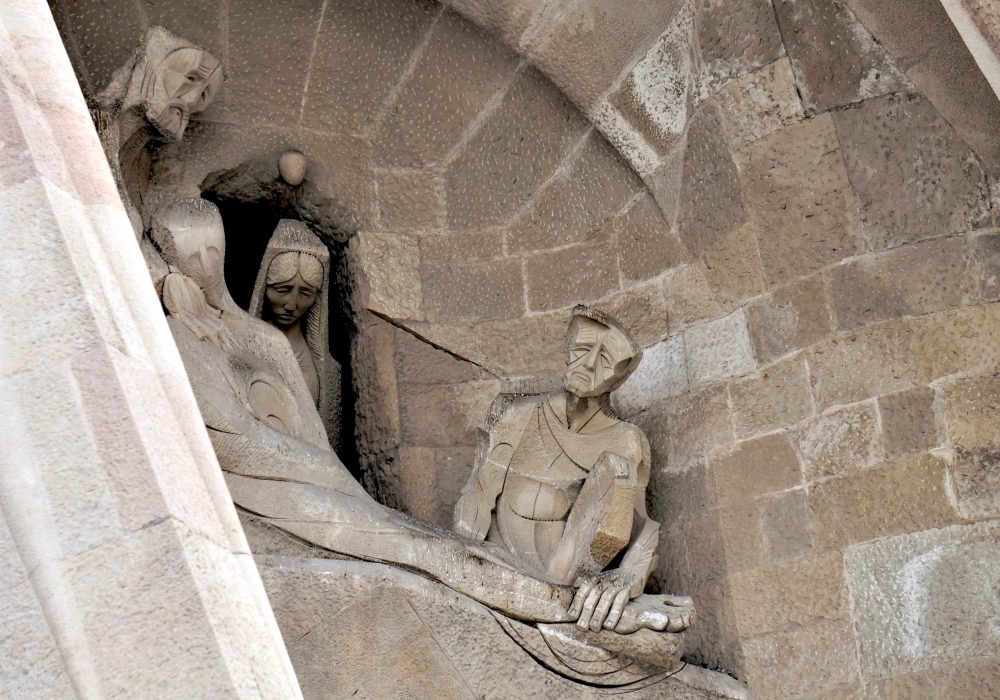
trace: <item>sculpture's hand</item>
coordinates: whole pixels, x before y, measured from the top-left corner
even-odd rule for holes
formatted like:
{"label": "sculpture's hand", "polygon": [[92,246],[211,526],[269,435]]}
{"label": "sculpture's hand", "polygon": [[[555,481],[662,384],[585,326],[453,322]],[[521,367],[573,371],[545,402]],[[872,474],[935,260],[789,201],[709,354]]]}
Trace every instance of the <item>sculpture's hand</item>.
{"label": "sculpture's hand", "polygon": [[578,588],[569,610],[571,615],[577,618],[577,625],[582,629],[589,629],[595,632],[605,629],[615,629],[630,598],[630,591],[640,580],[638,574],[622,569],[613,569],[580,577],[574,584]]}

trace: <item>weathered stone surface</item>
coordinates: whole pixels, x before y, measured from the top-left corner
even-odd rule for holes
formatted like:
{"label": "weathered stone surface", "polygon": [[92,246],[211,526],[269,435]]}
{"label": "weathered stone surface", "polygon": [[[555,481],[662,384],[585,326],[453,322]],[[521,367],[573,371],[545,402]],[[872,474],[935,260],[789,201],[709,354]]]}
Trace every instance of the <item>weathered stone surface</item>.
{"label": "weathered stone surface", "polygon": [[692,385],[696,385],[740,376],[754,370],[756,365],[743,311],[740,309],[719,319],[695,326],[685,330],[683,334],[689,378]]}
{"label": "weathered stone surface", "polygon": [[398,466],[401,506],[407,513],[419,519],[447,529],[451,528],[454,507],[464,484],[468,481],[475,455],[475,448],[468,446],[446,448],[402,447],[399,452]]}
{"label": "weathered stone surface", "polygon": [[818,547],[838,547],[905,532],[942,527],[956,521],[957,517],[948,499],[945,486],[947,463],[929,454],[889,462],[867,470],[849,472],[843,476],[815,484],[810,491],[810,503],[813,514]]}
{"label": "weathered stone surface", "polygon": [[422,264],[466,262],[492,260],[502,258],[503,254],[505,232],[501,230],[487,230],[472,232],[445,232],[433,235],[420,236],[420,248]]}
{"label": "weathered stone surface", "polygon": [[729,574],[756,569],[766,563],[765,546],[762,533],[762,513],[756,502],[736,503],[719,508],[718,513],[721,534],[724,544],[726,570]]}
{"label": "weathered stone surface", "polygon": [[1000,234],[992,232],[979,235],[972,241],[970,254],[971,260],[971,278],[974,298],[983,301],[995,301],[1000,300]]}
{"label": "weathered stone surface", "polygon": [[626,6],[608,6],[599,0],[579,0],[568,5],[555,3],[543,7],[530,32],[521,39],[527,55],[543,70],[585,111],[603,94],[610,89],[627,64],[635,59],[636,53],[651,45],[665,31],[681,4],[678,0],[659,1],[639,0]]}
{"label": "weathered stone surface", "polygon": [[825,413],[806,423],[797,431],[797,446],[802,457],[804,470],[807,480],[836,475],[870,466],[881,460],[884,452],[884,446],[875,403],[866,402],[845,407],[830,413]]}
{"label": "weathered stone surface", "polygon": [[850,684],[858,680],[858,662],[853,631],[849,622],[822,622],[806,627],[799,627],[748,640],[742,645],[746,661],[748,684],[764,697],[784,698],[805,695],[817,688],[826,688]]}
{"label": "weathered stone surface", "polygon": [[395,233],[402,232],[410,233],[421,231],[441,229],[444,218],[443,184],[429,172],[420,170],[383,169],[375,171],[379,230]]}
{"label": "weathered stone surface", "polygon": [[803,356],[796,355],[760,370],[757,374],[732,383],[730,389],[733,412],[733,423],[736,436],[740,439],[790,426],[814,414],[813,402],[810,392],[808,375]]}
{"label": "weathered stone surface", "polygon": [[926,99],[918,96],[890,96],[866,101],[859,108],[836,112],[834,118],[851,181],[858,194],[866,238],[874,249],[879,250],[946,234],[968,231],[982,215],[987,198],[982,170],[968,147]]}
{"label": "weathered stone surface", "polygon": [[[455,143],[480,112],[487,101],[510,83],[517,66],[516,58],[509,49],[494,41],[490,41],[480,29],[447,11],[436,23],[423,51],[398,91],[383,119],[373,130],[377,159],[383,165],[418,167],[438,162]],[[434,114],[434,119],[423,116]]]}
{"label": "weathered stone surface", "polygon": [[723,83],[731,78],[744,75],[756,68],[770,64],[783,55],[784,49],[772,7],[766,0],[751,0],[743,5],[740,12],[734,12],[723,0],[699,0],[698,38],[704,67],[703,79],[709,87]]}
{"label": "weathered stone surface", "polygon": [[[555,170],[586,133],[587,123],[545,76],[531,68],[524,68],[517,73],[496,109],[485,113],[472,136],[448,167],[446,175],[449,225],[456,230],[474,229],[506,222],[529,200],[536,190]],[[530,154],[530,168],[525,164]]]}
{"label": "weathered stone surface", "polygon": [[[863,669],[867,677],[876,678],[936,667],[977,657],[997,657],[1000,653],[1000,636],[994,622],[997,612],[995,586],[1000,574],[1000,530],[994,521],[905,534],[849,549],[845,559],[853,603]],[[890,683],[896,697],[902,684]],[[962,695],[940,697],[978,697]]]}
{"label": "weathered stone surface", "polygon": [[787,436],[781,432],[752,440],[738,443],[728,453],[716,455],[711,462],[711,469],[717,502],[721,505],[745,503],[765,494],[798,486],[802,481],[802,474],[798,458]]}
{"label": "weathered stone surface", "polygon": [[754,300],[748,305],[746,311],[749,330],[757,356],[763,362],[768,362],[796,349],[808,346],[828,336],[831,330],[830,316],[827,305],[827,298],[821,276],[816,275],[779,288],[767,295]]}
{"label": "weathered stone surface", "polygon": [[904,246],[878,255],[861,257],[834,268],[828,272],[830,301],[837,329],[850,330],[869,323],[910,315],[922,314],[955,307],[960,304],[967,284],[966,238],[947,238]]}
{"label": "weathered stone surface", "polygon": [[399,384],[402,440],[408,445],[443,448],[464,445],[474,447],[478,440],[478,430],[484,415],[500,389],[500,383],[494,379],[450,385]]}
{"label": "weathered stone surface", "polygon": [[[567,314],[563,312],[555,312],[499,321],[488,321],[478,325],[479,346],[483,365],[491,369],[495,368],[506,376],[560,371],[565,367],[566,355],[562,340],[566,334]],[[511,338],[517,338],[519,342],[511,342]]]}
{"label": "weathered stone surface", "polygon": [[987,304],[931,314],[913,321],[913,352],[917,353],[916,364],[917,375],[921,383],[926,383],[956,374],[987,374],[996,372],[1000,366],[1000,345],[997,341],[1000,321],[1000,304]]}
{"label": "weathered stone surface", "polygon": [[[596,130],[592,130],[556,176],[548,182],[526,212],[511,224],[508,235],[508,248],[511,254],[548,249],[563,246],[599,235],[607,221],[623,209],[642,187],[642,183],[617,152]],[[453,206],[465,207],[467,203],[460,201]],[[650,254],[656,250],[649,245]]]}
{"label": "weathered stone surface", "polygon": [[692,116],[687,139],[678,224],[680,237],[689,251],[695,254],[701,253],[747,220],[740,184],[739,173],[731,153],[718,105],[713,101],[708,103]]}
{"label": "weathered stone surface", "polygon": [[818,410],[822,411],[834,404],[845,404],[909,388],[916,384],[918,363],[913,347],[917,346],[911,326],[900,322],[890,322],[874,325],[853,333],[829,339],[816,345],[808,354],[814,396]]}
{"label": "weathered stone surface", "polygon": [[640,345],[647,346],[661,340],[667,335],[669,315],[660,282],[655,280],[646,284],[627,287],[604,298],[597,301],[594,305],[620,320],[630,331]]}
{"label": "weathered stone surface", "polygon": [[655,431],[650,431],[648,437],[652,445],[662,445],[661,454],[667,454],[667,462],[664,466],[669,469],[680,469],[699,457],[706,455],[733,443],[730,415],[725,387],[720,385],[707,388],[697,393],[684,395],[664,402],[665,414],[668,420],[665,425],[661,423]]}
{"label": "weathered stone surface", "polygon": [[906,89],[910,82],[882,47],[847,7],[835,0],[775,0],[775,9],[787,51],[796,74],[806,108],[813,111],[822,111],[838,106]]}
{"label": "weathered stone surface", "polygon": [[730,140],[734,148],[738,149],[769,134],[779,128],[802,118],[803,110],[797,91],[789,60],[782,58],[740,79],[731,81],[719,93],[718,97],[728,129]]}
{"label": "weathered stone surface", "polygon": [[766,286],[757,244],[757,233],[752,225],[745,225],[721,239],[703,251],[702,257],[707,271],[707,277],[720,304],[725,309],[734,308],[746,299],[765,291]]}
{"label": "weathered stone surface", "polygon": [[74,65],[83,85],[88,87],[93,96],[108,84],[114,71],[126,61],[146,26],[135,5],[125,0],[114,0],[107,2],[100,0],[91,0],[69,4],[63,2],[53,14],[63,35],[75,36],[76,40],[73,44]]}
{"label": "weathered stone surface", "polygon": [[858,229],[856,203],[839,148],[833,121],[828,113],[799,123],[787,126],[751,144],[740,152],[744,189],[759,232],[758,241],[765,274],[770,284],[776,284],[806,274],[862,251],[862,242]]}
{"label": "weathered stone surface", "polygon": [[395,363],[398,381],[410,384],[448,384],[480,380],[487,378],[487,374],[478,366],[428,343],[403,329],[397,328],[395,332]]}
{"label": "weathered stone surface", "polygon": [[940,442],[934,408],[934,391],[925,387],[919,387],[906,391],[881,397],[878,402],[886,448],[887,457],[892,458],[937,447]]}
{"label": "weathered stone surface", "polygon": [[302,106],[302,125],[309,128],[340,133],[361,133],[372,126],[371,120],[402,76],[414,50],[429,29],[438,12],[434,4],[421,2],[399,3],[389,0],[366,1],[346,0],[326,4],[316,34],[309,37],[313,53],[309,65],[309,80],[305,87]]}
{"label": "weathered stone surface", "polygon": [[987,659],[977,658],[970,662],[964,662],[946,666],[934,666],[924,671],[898,675],[884,681],[882,687],[885,700],[934,700],[938,698],[953,698],[957,700],[977,700],[981,698],[996,697],[1000,692],[1000,663],[995,659]]}
{"label": "weathered stone surface", "polygon": [[960,380],[941,386],[941,410],[951,443],[955,450],[952,476],[959,509],[965,517],[990,517],[1000,513],[1000,437],[996,431],[1000,402],[1000,381],[994,375]]}
{"label": "weathered stone surface", "polygon": [[487,31],[499,35],[508,46],[518,46],[520,37],[531,24],[538,11],[532,0],[448,0],[444,3]]}
{"label": "weathered stone surface", "polygon": [[381,234],[365,232],[353,238],[350,244],[349,254],[358,266],[357,280],[358,284],[357,300],[362,307],[395,319],[420,319],[423,315],[421,291],[419,247],[416,238],[397,234]]}
{"label": "weathered stone surface", "polygon": [[524,311],[524,295],[520,262],[516,260],[504,260],[494,262],[452,263],[426,266],[421,272],[422,277],[423,301],[428,320],[439,321],[483,320],[516,317]]}
{"label": "weathered stone surface", "polygon": [[546,311],[571,306],[577,303],[593,301],[618,288],[619,277],[613,248],[610,240],[604,239],[567,248],[531,256],[525,262],[525,277],[528,308],[533,311]]}
{"label": "weathered stone surface", "polygon": [[663,281],[664,295],[669,313],[669,327],[672,334],[696,322],[716,317],[722,313],[722,309],[708,280],[708,269],[702,261],[696,260],[678,266],[666,274]]}
{"label": "weathered stone surface", "polygon": [[760,500],[762,528],[766,554],[769,562],[778,563],[803,558],[812,554],[815,548],[811,514],[807,495],[805,489],[795,489],[788,491],[769,495]]}
{"label": "weathered stone surface", "polygon": [[613,396],[616,404],[625,417],[648,409],[659,399],[678,395],[686,391],[688,386],[682,337],[677,335],[655,344],[645,349],[640,363],[636,370],[616,391]]}
{"label": "weathered stone surface", "polygon": [[664,217],[658,205],[651,195],[644,193],[633,202],[626,212],[613,220],[611,224],[612,237],[616,242],[617,253],[623,277],[626,282],[645,280],[659,275],[665,271],[674,267],[686,257],[686,252],[676,232]]}

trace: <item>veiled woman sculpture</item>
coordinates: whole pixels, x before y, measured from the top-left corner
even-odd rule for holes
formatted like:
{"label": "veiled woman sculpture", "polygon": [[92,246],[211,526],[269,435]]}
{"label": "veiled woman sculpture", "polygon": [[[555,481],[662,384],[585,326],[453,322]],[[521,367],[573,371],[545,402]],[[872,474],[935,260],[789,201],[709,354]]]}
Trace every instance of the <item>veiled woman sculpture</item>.
{"label": "veiled woman sculpture", "polygon": [[278,224],[268,244],[259,270],[249,308],[250,315],[264,320],[284,333],[292,348],[310,394],[323,422],[331,445],[336,452],[340,446],[341,388],[341,368],[329,352],[329,319],[330,257],[328,249],[301,221],[282,219]]}

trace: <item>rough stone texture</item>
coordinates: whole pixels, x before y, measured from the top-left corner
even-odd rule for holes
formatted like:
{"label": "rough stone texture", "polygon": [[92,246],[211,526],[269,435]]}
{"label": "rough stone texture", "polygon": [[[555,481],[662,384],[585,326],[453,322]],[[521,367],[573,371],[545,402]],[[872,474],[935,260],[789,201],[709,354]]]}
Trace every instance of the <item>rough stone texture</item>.
{"label": "rough stone texture", "polygon": [[[1000,652],[1000,638],[995,625],[997,610],[995,583],[1000,573],[997,522],[987,522],[905,534],[853,548],[847,552],[846,567],[855,608],[863,670],[866,678],[877,678],[953,664],[978,657],[996,657]],[[890,684],[897,698],[907,683],[904,679]],[[991,674],[982,678],[988,688]],[[975,688],[977,684],[971,682],[964,688]],[[956,695],[952,697],[977,697],[973,695]],[[944,682],[944,688],[957,681]]]}
{"label": "rough stone texture", "polygon": [[717,241],[703,251],[702,258],[705,265],[708,281],[713,288],[716,297],[723,308],[732,308],[737,306],[744,300],[755,296],[764,291],[766,287],[758,247],[756,229],[751,225],[746,225]]}
{"label": "rough stone texture", "polygon": [[775,10],[792,66],[799,78],[798,84],[807,110],[819,111],[906,89],[909,82],[892,59],[844,4],[835,0],[775,0]]}
{"label": "rough stone texture", "polygon": [[723,505],[747,502],[761,495],[798,486],[802,480],[802,473],[798,458],[787,436],[777,433],[749,441],[739,442],[730,452],[715,456],[711,463],[711,469],[717,502]]}
{"label": "rough stone texture", "polygon": [[983,301],[995,301],[1000,300],[1000,235],[991,232],[978,235],[972,242],[970,254],[971,279],[974,298]]}
{"label": "rough stone texture", "polygon": [[927,100],[918,96],[889,96],[864,102],[859,108],[835,112],[834,117],[851,181],[858,194],[866,239],[875,251],[942,235],[967,231],[982,217],[986,202],[983,173],[973,153]]}
{"label": "rough stone texture", "polygon": [[820,416],[804,424],[797,434],[798,451],[802,456],[804,469],[807,479],[838,475],[850,470],[861,469],[880,460],[884,452],[881,432],[875,404],[866,402],[849,406]]}
{"label": "rough stone texture", "polygon": [[941,410],[955,454],[952,475],[959,509],[965,517],[996,517],[1000,510],[1000,437],[996,430],[1000,391],[1000,381],[993,376],[960,380],[941,386]]}
{"label": "rough stone texture", "polygon": [[893,458],[938,447],[940,440],[934,409],[934,392],[925,386],[881,397],[878,402],[886,448],[886,457]]}
{"label": "rough stone texture", "polygon": [[749,304],[746,311],[749,329],[757,356],[763,362],[770,361],[797,349],[808,346],[826,337],[832,331],[826,293],[821,277],[817,275],[780,287],[768,295],[760,297]]}
{"label": "rough stone texture", "polygon": [[739,12],[734,12],[724,0],[698,0],[698,37],[703,65],[703,80],[709,87],[746,74],[754,69],[770,64],[782,56],[784,49],[771,4],[766,0],[750,0],[742,5]]}
{"label": "rough stone texture", "polygon": [[1000,346],[997,342],[997,325],[1000,321],[1000,304],[989,304],[929,315],[918,320],[913,326],[913,352],[917,353],[915,370],[922,384],[953,375],[993,373],[1000,369]]}
{"label": "rough stone texture", "polygon": [[817,545],[821,547],[838,547],[905,532],[913,532],[929,528],[938,528],[956,521],[956,514],[947,497],[945,484],[947,464],[937,457],[926,455],[898,460],[816,484],[810,490],[810,504],[816,526]]}
{"label": "rough stone texture", "polygon": [[444,219],[443,184],[427,171],[419,170],[376,170],[376,183],[378,214],[378,223],[380,230],[390,232],[407,232],[442,229]]}
{"label": "rough stone texture", "polygon": [[859,236],[855,200],[839,148],[832,118],[824,114],[797,124],[787,126],[752,144],[740,152],[745,193],[760,233],[758,241],[765,274],[769,284],[777,284],[806,274],[861,251],[862,242]]}
{"label": "rough stone texture", "polygon": [[428,320],[436,321],[477,320],[507,318],[521,315],[524,307],[524,296],[520,261],[506,260],[501,262],[483,262],[428,265],[421,272],[424,303]]}
{"label": "rough stone texture", "polygon": [[688,387],[688,379],[686,374],[684,348],[681,336],[673,336],[647,348],[639,365],[633,374],[614,392],[614,399],[617,406],[626,417],[647,409],[660,398],[675,396],[684,392]]}
{"label": "rough stone texture", "polygon": [[790,491],[774,494],[761,500],[761,519],[766,554],[769,561],[776,563],[803,558],[813,553],[815,548],[811,513],[807,495],[804,489],[795,489]]}
{"label": "rough stone texture", "polygon": [[858,258],[836,267],[829,272],[829,294],[836,327],[841,330],[850,330],[873,322],[953,308],[960,304],[967,281],[966,238],[947,238],[906,246],[874,256]]}
{"label": "rough stone texture", "polygon": [[420,272],[420,255],[418,242],[410,236],[370,233],[365,232],[353,238],[350,244],[349,256],[356,262],[357,288],[357,302],[370,311],[395,319],[420,319],[423,315]]}
{"label": "rough stone texture", "polygon": [[674,470],[682,468],[699,458],[732,444],[732,430],[725,388],[720,385],[707,388],[697,393],[683,395],[665,403],[665,414],[668,419],[669,431],[662,424],[654,431],[650,431],[648,436],[654,451],[666,456],[665,468]]}
{"label": "rough stone texture", "polygon": [[756,366],[743,312],[739,310],[719,319],[690,328],[684,332],[684,342],[689,376],[692,386],[739,376],[753,370]]}
{"label": "rough stone texture", "polygon": [[808,373],[802,355],[796,355],[763,369],[756,375],[735,382],[730,386],[734,430],[738,439],[773,431],[796,423],[814,414],[814,409],[809,387]]}
{"label": "rough stone texture", "polygon": [[593,242],[532,256],[525,261],[525,276],[528,307],[531,311],[545,311],[572,306],[577,303],[594,300],[618,288],[619,277],[613,248],[609,240],[598,240]]}
{"label": "rough stone texture", "polygon": [[612,235],[615,240],[620,268],[625,282],[640,281],[654,277],[675,266],[686,257],[684,246],[657,204],[649,194],[644,193],[637,198],[626,211],[612,222]]}
{"label": "rough stone texture", "polygon": [[789,60],[782,58],[740,79],[731,81],[719,93],[718,97],[733,147],[738,149],[771,133],[781,127],[803,118],[803,110]]}
{"label": "rough stone texture", "polygon": [[664,295],[667,306],[670,310],[669,327],[672,334],[696,322],[716,318],[723,311],[714,291],[709,285],[707,268],[703,262],[697,260],[674,267],[664,276],[663,283]]}

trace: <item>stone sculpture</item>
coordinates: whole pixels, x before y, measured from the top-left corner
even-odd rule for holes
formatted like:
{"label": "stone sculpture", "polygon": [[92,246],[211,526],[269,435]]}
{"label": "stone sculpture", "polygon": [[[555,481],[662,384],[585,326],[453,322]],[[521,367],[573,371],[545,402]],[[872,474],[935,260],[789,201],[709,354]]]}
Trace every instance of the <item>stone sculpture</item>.
{"label": "stone sculpture", "polygon": [[207,108],[219,92],[224,78],[221,62],[205,50],[177,36],[160,26],[153,26],[147,30],[141,42],[126,62],[115,71],[110,82],[99,94],[92,109],[98,132],[120,195],[157,287],[168,272],[162,259],[143,236],[148,207],[144,201],[145,189],[149,180],[152,157],[150,146],[155,143],[178,141],[182,138],[192,116]]}
{"label": "stone sculpture", "polygon": [[302,222],[283,218],[278,224],[266,248],[250,302],[250,314],[265,321],[282,331],[290,343],[310,394],[323,422],[331,445],[336,450],[339,445],[341,400],[341,368],[329,352],[329,301],[331,274],[329,249]]}
{"label": "stone sculpture", "polygon": [[[655,562],[659,525],[646,514],[645,497],[650,467],[649,444],[639,428],[616,417],[610,405],[610,393],[628,377],[641,359],[641,350],[619,322],[597,310],[579,305],[572,314],[566,339],[565,390],[521,399],[502,395],[491,407],[486,423],[486,444],[481,448],[471,478],[455,508],[455,530],[469,538],[499,542],[518,566],[534,575],[561,584],[573,584],[578,588],[572,609],[579,614],[578,626],[594,630],[615,629],[627,601],[641,594]],[[620,565],[610,570],[604,569],[624,550]]]}
{"label": "stone sculpture", "polygon": [[[233,500],[240,509],[302,541],[348,557],[391,564],[421,573],[489,607],[510,636],[549,667],[594,684],[622,684],[677,668],[683,645],[682,631],[690,625],[692,613],[690,599],[640,594],[623,605],[613,630],[593,627],[593,615],[584,620],[581,612],[592,596],[523,570],[506,547],[487,541],[476,541],[420,522],[375,502],[357,483],[331,449],[301,372],[284,333],[236,307],[225,286],[223,271],[225,237],[217,207],[204,200],[188,197],[163,206],[153,218],[152,236],[168,263],[177,270],[164,281],[164,301],[170,315],[168,319]],[[621,532],[620,522],[609,529],[600,524],[594,532]],[[621,467],[623,459],[605,458],[609,468]],[[600,489],[593,489],[593,503],[605,503]],[[577,536],[576,542],[597,542],[601,537]],[[638,480],[638,460],[629,473]],[[610,549],[597,548],[600,561]],[[595,566],[583,556],[583,569]],[[610,590],[606,579],[599,590]],[[583,619],[586,629],[576,626]]]}

